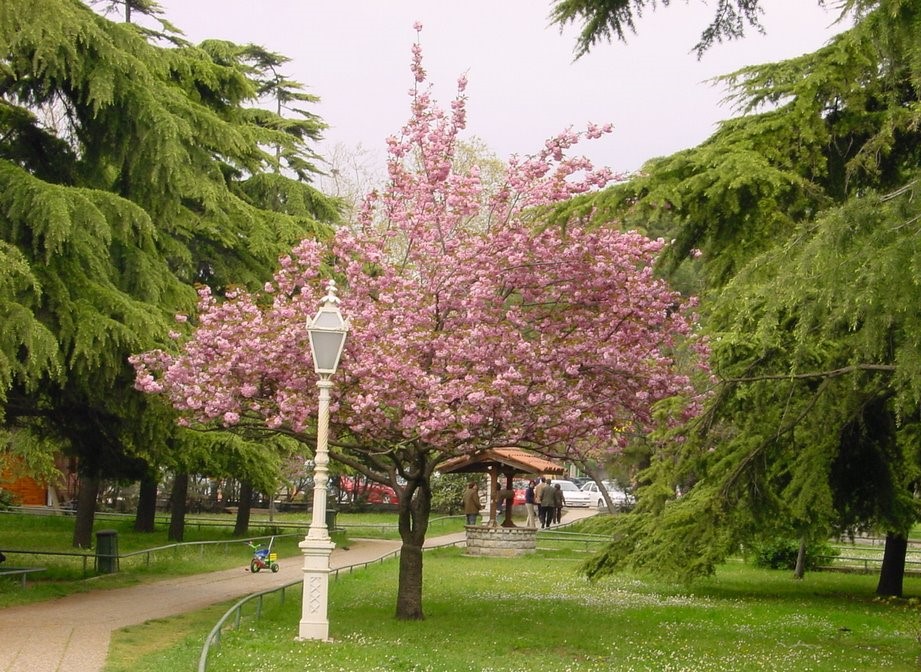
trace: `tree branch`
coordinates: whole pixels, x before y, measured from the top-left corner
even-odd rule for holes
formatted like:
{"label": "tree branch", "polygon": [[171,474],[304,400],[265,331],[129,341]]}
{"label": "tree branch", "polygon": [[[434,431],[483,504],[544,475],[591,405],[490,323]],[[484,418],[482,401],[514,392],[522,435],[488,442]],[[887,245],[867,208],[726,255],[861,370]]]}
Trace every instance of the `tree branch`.
{"label": "tree branch", "polygon": [[733,378],[725,378],[720,382],[728,384],[755,382],[765,380],[798,380],[820,378],[832,378],[860,371],[894,372],[898,368],[894,365],[876,364],[859,364],[831,370],[794,374],[769,374],[756,376]]}

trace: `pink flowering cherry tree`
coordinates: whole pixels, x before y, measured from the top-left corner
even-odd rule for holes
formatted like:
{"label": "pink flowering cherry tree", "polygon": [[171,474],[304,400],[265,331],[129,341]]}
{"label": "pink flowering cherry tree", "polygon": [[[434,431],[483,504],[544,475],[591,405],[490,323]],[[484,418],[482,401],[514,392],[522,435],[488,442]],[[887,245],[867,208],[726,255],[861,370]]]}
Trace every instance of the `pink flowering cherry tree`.
{"label": "pink flowering cherry tree", "polygon": [[175,353],[147,352],[134,358],[139,389],[165,395],[188,423],[285,432],[312,446],[318,398],[305,324],[315,312],[327,278],[334,277],[342,288],[342,311],[352,325],[333,391],[330,421],[330,457],[398,491],[401,552],[396,615],[402,619],[422,619],[422,548],[429,522],[432,475],[444,459],[492,446],[519,446],[553,458],[563,456],[571,445],[588,442],[616,451],[627,432],[643,431],[653,423],[652,408],[660,399],[686,397],[685,415],[695,413],[695,393],[687,372],[676,365],[675,351],[695,341],[692,306],[651,272],[662,242],[608,228],[585,229],[573,222],[564,229],[539,226],[542,208],[607,184],[614,176],[570,152],[580,140],[597,138],[611,129],[593,125],[581,132],[567,131],[552,139],[534,156],[510,159],[502,187],[486,194],[475,168],[455,169],[455,149],[467,114],[463,77],[449,111],[433,103],[417,43],[413,49],[412,115],[399,136],[388,138],[388,180],[385,188],[368,196],[354,223],[339,230],[331,242],[304,241],[280,262],[280,269],[260,293],[235,292],[219,300],[203,289],[194,330]]}

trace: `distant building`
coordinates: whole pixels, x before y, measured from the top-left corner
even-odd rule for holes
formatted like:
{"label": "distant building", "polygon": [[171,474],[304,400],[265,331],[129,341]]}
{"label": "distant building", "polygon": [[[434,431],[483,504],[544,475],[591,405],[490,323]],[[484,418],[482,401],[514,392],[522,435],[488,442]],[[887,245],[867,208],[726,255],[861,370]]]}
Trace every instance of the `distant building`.
{"label": "distant building", "polygon": [[0,474],[0,488],[13,494],[20,506],[47,506],[56,508],[76,498],[77,477],[76,470],[76,459],[60,455],[55,458],[55,463],[60,473],[60,477],[57,483],[44,483],[30,476],[18,474],[15,468],[8,468]]}

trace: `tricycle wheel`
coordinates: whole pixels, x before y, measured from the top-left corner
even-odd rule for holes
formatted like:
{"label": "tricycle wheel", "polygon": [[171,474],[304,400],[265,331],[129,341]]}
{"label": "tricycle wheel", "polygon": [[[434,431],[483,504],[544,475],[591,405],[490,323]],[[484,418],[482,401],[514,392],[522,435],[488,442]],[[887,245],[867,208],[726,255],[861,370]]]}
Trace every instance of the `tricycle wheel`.
{"label": "tricycle wheel", "polygon": [[256,560],[252,560],[250,566],[250,571],[253,573],[258,573],[260,570],[260,566]]}
{"label": "tricycle wheel", "polygon": [[276,563],[272,563],[270,568],[273,573],[277,573],[279,569],[279,565]]}

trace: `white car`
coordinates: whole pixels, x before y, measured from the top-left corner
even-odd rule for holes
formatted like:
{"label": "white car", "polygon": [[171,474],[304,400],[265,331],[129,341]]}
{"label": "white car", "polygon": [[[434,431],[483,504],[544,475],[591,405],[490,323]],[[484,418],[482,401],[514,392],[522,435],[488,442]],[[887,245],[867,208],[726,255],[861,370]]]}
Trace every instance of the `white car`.
{"label": "white car", "polygon": [[574,483],[568,480],[559,480],[555,479],[550,482],[551,487],[559,485],[564,497],[564,506],[571,507],[590,507],[593,502],[592,496],[588,493],[584,492]]}
{"label": "white car", "polygon": [[[627,509],[633,506],[635,500],[633,496],[623,490],[613,481],[603,481],[603,485],[616,509]],[[591,500],[590,505],[602,510],[607,508],[607,504],[597,483],[592,481],[585,483],[582,487],[582,491],[590,496]]]}

